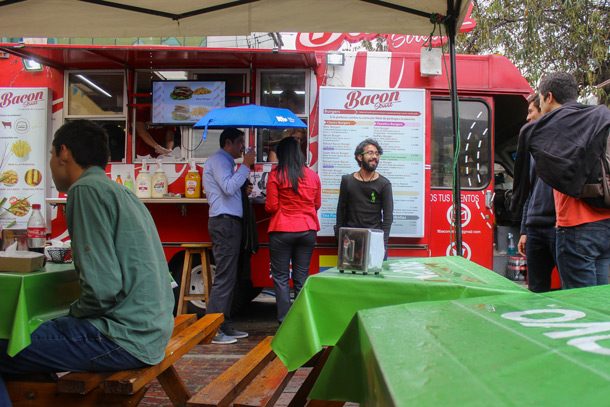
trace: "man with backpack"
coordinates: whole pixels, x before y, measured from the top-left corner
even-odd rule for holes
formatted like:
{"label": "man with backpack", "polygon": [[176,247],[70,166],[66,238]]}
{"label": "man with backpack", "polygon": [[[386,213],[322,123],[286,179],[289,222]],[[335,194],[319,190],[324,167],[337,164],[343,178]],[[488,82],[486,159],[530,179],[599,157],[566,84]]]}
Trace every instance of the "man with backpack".
{"label": "man with backpack", "polygon": [[551,73],[542,79],[539,86],[540,105],[543,116],[537,121],[524,127],[519,144],[515,172],[515,181],[512,208],[519,208],[529,193],[529,150],[536,163],[536,174],[553,188],[557,221],[557,262],[564,289],[607,284],[610,265],[610,206],[603,196],[608,194],[608,180],[605,175],[608,170],[608,161],[605,155],[610,125],[610,112],[606,106],[587,106],[577,103],[578,88],[574,77],[567,73]]}

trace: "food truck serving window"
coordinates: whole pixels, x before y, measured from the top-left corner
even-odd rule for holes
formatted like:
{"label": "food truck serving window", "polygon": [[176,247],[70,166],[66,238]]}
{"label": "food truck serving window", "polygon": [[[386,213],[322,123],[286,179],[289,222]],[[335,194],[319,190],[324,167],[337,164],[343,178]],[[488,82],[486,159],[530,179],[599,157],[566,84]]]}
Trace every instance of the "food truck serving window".
{"label": "food truck serving window", "polygon": [[[486,188],[490,181],[490,155],[491,137],[489,125],[489,107],[481,100],[460,100],[459,106],[461,143],[459,156],[460,164],[460,183],[463,189],[470,189],[474,190]],[[432,165],[431,184],[432,188],[452,188],[453,147],[451,105],[449,100],[432,100],[432,138],[431,149]]]}
{"label": "food truck serving window", "polygon": [[67,87],[68,103],[67,116],[124,116],[124,76],[123,72],[91,72],[83,71],[69,73]]}
{"label": "food truck serving window", "polygon": [[78,119],[87,119],[93,121],[104,128],[108,135],[111,155],[110,162],[125,162],[126,115],[125,104],[126,97],[125,90],[125,75],[123,71],[70,71],[66,76],[65,89],[64,93],[67,107],[65,117],[66,121]]}
{"label": "food truck serving window", "polygon": [[[308,76],[307,71],[303,70],[280,71],[274,70],[260,70],[258,99],[261,106],[279,107],[289,109],[307,124],[308,100],[307,90]],[[258,129],[257,134],[257,162],[277,161],[274,149],[281,139],[288,136],[295,137],[300,143],[303,152],[307,158],[307,129]]]}

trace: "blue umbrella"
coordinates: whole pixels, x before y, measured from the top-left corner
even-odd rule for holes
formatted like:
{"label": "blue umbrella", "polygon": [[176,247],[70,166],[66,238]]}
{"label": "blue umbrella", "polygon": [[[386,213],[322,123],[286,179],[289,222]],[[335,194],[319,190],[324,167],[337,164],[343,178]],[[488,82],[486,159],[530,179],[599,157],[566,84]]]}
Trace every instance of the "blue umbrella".
{"label": "blue umbrella", "polygon": [[199,129],[204,128],[203,139],[206,139],[208,128],[244,127],[263,128],[306,128],[307,126],[304,122],[288,109],[260,106],[252,104],[241,106],[216,109],[209,112],[194,125],[194,128]]}

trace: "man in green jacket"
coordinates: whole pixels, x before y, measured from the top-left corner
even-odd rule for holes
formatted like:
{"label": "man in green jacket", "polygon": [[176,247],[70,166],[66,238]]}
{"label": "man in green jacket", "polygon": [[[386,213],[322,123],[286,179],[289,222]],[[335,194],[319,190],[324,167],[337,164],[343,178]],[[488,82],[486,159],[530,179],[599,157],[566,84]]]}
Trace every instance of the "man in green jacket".
{"label": "man in green jacket", "polygon": [[[173,329],[173,298],[170,276],[160,240],[153,220],[147,209],[131,191],[109,179],[105,172],[109,154],[107,135],[102,128],[90,121],[78,120],[64,124],[56,133],[52,143],[50,164],[53,180],[58,191],[68,193],[66,208],[68,231],[72,240],[73,261],[80,280],[80,297],[71,305],[69,315],[45,322],[30,335],[32,344],[13,357],[6,355],[7,340],[0,340],[0,374],[16,374],[37,372],[80,371],[114,371],[139,368],[156,364],[164,359],[165,349]],[[6,405],[7,395],[0,375],[0,405]]]}

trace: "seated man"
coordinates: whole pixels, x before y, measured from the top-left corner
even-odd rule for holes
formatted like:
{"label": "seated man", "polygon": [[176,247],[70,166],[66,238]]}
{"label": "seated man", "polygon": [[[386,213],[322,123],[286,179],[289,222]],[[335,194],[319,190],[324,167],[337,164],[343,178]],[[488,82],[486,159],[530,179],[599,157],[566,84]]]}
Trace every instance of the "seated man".
{"label": "seated man", "polygon": [[13,357],[6,355],[7,341],[0,339],[0,406],[10,405],[1,375],[69,371],[114,371],[139,368],[156,364],[163,360],[166,346],[173,330],[173,297],[169,272],[155,224],[147,209],[131,191],[109,179],[104,171],[109,155],[107,136],[103,129],[90,121],[78,120],[63,125],[56,133],[52,143],[50,164],[53,180],[58,191],[67,193],[66,214],[68,229],[72,242],[74,264],[80,280],[80,297],[70,306],[69,315],[45,322],[31,334],[31,345]]}

